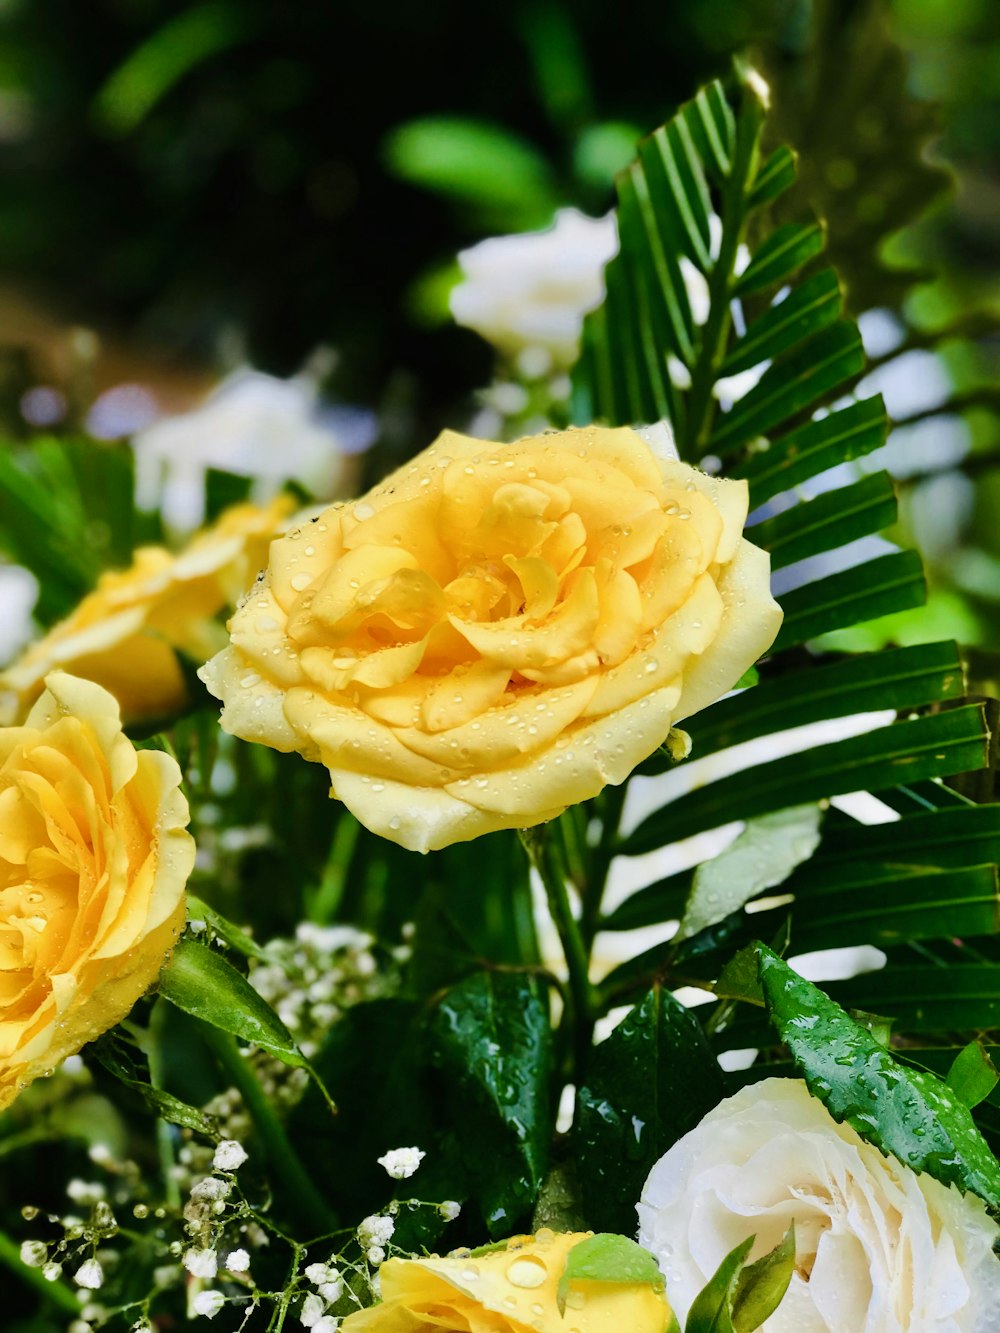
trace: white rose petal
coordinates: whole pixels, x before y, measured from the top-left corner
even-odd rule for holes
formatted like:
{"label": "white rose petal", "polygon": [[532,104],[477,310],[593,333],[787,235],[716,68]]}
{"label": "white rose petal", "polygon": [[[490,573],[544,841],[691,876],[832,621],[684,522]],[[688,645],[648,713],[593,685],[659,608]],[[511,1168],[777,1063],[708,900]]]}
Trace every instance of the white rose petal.
{"label": "white rose petal", "polygon": [[980,1201],[883,1155],[847,1125],[839,1125],[799,1079],[766,1079],[725,1100],[666,1153],[651,1171],[638,1206],[640,1242],[658,1258],[672,1306],[683,1322],[695,1297],[728,1252],[750,1235],[757,1235],[750,1259],[756,1259],[779,1243],[792,1220],[796,1229],[796,1269],[783,1302],[762,1327],[763,1333],[994,1333],[1000,1298],[1000,1265],[992,1250],[1000,1232]]}
{"label": "white rose petal", "polygon": [[417,1147],[406,1147],[391,1150],[376,1160],[384,1168],[389,1176],[395,1179],[408,1179],[415,1173],[426,1154]]}
{"label": "white rose petal", "polygon": [[185,533],[201,525],[205,518],[206,474],[210,468],[255,479],[253,498],[259,502],[270,499],[286,480],[297,480],[319,499],[332,499],[343,469],[340,435],[320,413],[315,385],[304,377],[287,381],[244,368],[225,379],[199,408],[186,414],[164,418],[136,434],[132,442],[136,458],[136,503],[142,510],[160,509],[168,528]]}
{"label": "white rose petal", "polygon": [[491,343],[514,356],[526,348],[544,348],[557,366],[568,366],[575,360],[584,315],[604,298],[603,268],[618,249],[616,223],[613,213],[596,220],[570,208],[559,210],[553,225],[546,230],[488,239],[458,255],[465,280],[450,293],[451,311],[457,322],[478,332]]}

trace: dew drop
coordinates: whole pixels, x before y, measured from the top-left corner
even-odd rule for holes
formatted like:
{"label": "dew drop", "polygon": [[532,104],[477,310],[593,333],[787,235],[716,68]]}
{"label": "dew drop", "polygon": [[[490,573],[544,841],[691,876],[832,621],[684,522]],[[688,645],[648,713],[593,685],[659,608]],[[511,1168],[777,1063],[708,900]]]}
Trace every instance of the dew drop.
{"label": "dew drop", "polygon": [[260,682],[261,678],[259,674],[255,672],[250,672],[242,677],[239,682],[241,687],[246,688],[250,688]]}
{"label": "dew drop", "polygon": [[525,1289],[532,1289],[541,1286],[547,1279],[547,1268],[543,1260],[535,1257],[525,1255],[516,1259],[507,1270],[507,1278],[513,1285]]}
{"label": "dew drop", "polygon": [[298,592],[304,591],[308,587],[312,581],[312,576],[308,573],[303,571],[292,576],[290,580],[290,584],[293,589]]}
{"label": "dew drop", "polygon": [[364,521],[372,517],[375,513],[374,506],[364,503],[354,505],[353,516],[360,521]]}

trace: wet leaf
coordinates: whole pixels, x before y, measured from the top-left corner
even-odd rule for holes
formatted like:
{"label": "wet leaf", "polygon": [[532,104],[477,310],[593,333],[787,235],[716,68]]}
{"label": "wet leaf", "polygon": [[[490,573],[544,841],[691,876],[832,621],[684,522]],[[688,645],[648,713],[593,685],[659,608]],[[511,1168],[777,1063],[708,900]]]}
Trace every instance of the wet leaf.
{"label": "wet leaf", "polygon": [[636,1225],[635,1205],[652,1164],[724,1096],[722,1075],[696,1018],[663,987],[655,985],[604,1042],[593,1048],[584,1086],[579,1087],[574,1137],[587,1224],[603,1230],[633,1233]]}
{"label": "wet leaf", "polygon": [[557,1304],[560,1314],[565,1315],[567,1300],[573,1281],[593,1281],[618,1284],[647,1284],[661,1291],[665,1285],[657,1263],[652,1254],[624,1235],[609,1233],[600,1233],[591,1236],[573,1247],[568,1253],[565,1266],[557,1287]]}
{"label": "wet leaf", "polygon": [[298,1050],[290,1033],[271,1007],[250,985],[246,978],[221,955],[207,946],[183,937],[175,946],[170,962],[160,975],[159,992],[175,1006],[213,1026],[263,1048],[288,1065],[308,1068],[308,1063]]}
{"label": "wet leaf", "polygon": [[973,1041],[964,1047],[956,1056],[947,1074],[946,1082],[965,1106],[971,1109],[987,1098],[1000,1081],[1000,1074],[989,1055],[979,1041]]}
{"label": "wet leaf", "polygon": [[552,1124],[549,1093],[552,1059],[552,1039],[547,994],[536,978],[521,972],[477,972],[446,992],[430,1022],[432,1059],[445,1081],[444,1100],[461,1155],[492,1236],[506,1235],[533,1208],[547,1171]]}
{"label": "wet leaf", "polygon": [[977,1194],[993,1207],[1000,1205],[1000,1166],[977,1129],[967,1106],[948,1084],[929,1073],[901,1067],[875,1037],[819,989],[799,976],[766,946],[757,945],[761,985],[771,1020],[812,1092],[824,1102],[837,1122],[846,1122],[887,1156],[891,1153],[913,1169]]}

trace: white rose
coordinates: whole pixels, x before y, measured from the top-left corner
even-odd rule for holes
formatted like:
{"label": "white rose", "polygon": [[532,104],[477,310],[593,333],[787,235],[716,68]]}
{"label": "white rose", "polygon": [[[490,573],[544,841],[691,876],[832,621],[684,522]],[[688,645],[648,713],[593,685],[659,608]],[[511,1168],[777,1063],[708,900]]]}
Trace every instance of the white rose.
{"label": "white rose", "polygon": [[584,315],[602,301],[604,293],[603,267],[618,251],[617,230],[613,213],[598,219],[588,217],[574,208],[560,209],[552,226],[546,230],[487,239],[457,256],[465,280],[451,292],[450,303],[454,318],[506,352],[515,353],[529,347],[546,349],[560,367],[575,361]]}
{"label": "white rose", "polygon": [[[255,479],[253,498],[260,503],[271,498],[286,480],[297,480],[318,499],[332,499],[341,479],[346,441],[319,416],[316,386],[306,377],[285,380],[245,369],[226,378],[197,410],[161,420],[136,434],[132,442],[136,460],[136,503],[143,511],[159,508],[168,527],[179,532],[192,531],[204,522],[206,471],[213,469]],[[358,440],[349,443],[356,450]]]}
{"label": "white rose", "polygon": [[981,1202],[883,1155],[848,1126],[837,1124],[801,1080],[772,1078],[745,1088],[719,1105],[664,1155],[651,1171],[639,1204],[639,1241],[656,1256],[665,1275],[671,1305],[683,1321],[695,1297],[728,1252],[750,1235],[757,1235],[752,1260],[773,1248],[795,1220],[797,1264],[785,1300],[761,1328],[767,1333],[993,1333],[1000,1304],[1000,1265],[992,1250],[999,1231]]}

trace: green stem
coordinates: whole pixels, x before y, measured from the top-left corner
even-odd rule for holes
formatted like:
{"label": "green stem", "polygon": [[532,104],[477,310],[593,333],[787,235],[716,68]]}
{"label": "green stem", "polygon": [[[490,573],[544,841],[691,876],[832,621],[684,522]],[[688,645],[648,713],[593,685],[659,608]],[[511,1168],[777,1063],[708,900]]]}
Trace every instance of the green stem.
{"label": "green stem", "polygon": [[627,792],[627,783],[605,788],[601,798],[601,839],[590,855],[582,892],[582,906],[581,927],[586,949],[590,952],[599,926],[601,905],[611,863],[614,857],[621,817]]}
{"label": "green stem", "polygon": [[731,324],[730,293],[736,259],[747,221],[746,194],[756,169],[764,110],[754,90],[744,86],[743,102],[738,119],[733,165],[724,187],[720,252],[709,277],[709,314],[703,331],[700,350],[693,369],[682,455],[687,461],[695,461],[708,450],[715,405],[712,393],[725,352]]}
{"label": "green stem", "polygon": [[583,1071],[584,1063],[592,1041],[593,1025],[593,992],[589,978],[589,957],[582,933],[572,911],[564,872],[554,855],[553,840],[546,824],[519,831],[523,844],[544,885],[550,912],[560,937],[569,976],[569,1001],[563,1013],[562,1031],[568,1035],[573,1061],[573,1078],[578,1079]]}
{"label": "green stem", "polygon": [[64,1313],[74,1316],[79,1316],[81,1305],[77,1297],[71,1289],[59,1280],[51,1282],[44,1277],[41,1270],[24,1264],[20,1257],[20,1246],[4,1233],[0,1231],[0,1263],[4,1264],[26,1284],[48,1299]]}
{"label": "green stem", "polygon": [[294,1200],[295,1209],[314,1232],[326,1232],[336,1227],[337,1219],[319,1193],[294,1149],[282,1125],[249,1064],[241,1053],[234,1038],[207,1023],[198,1022],[203,1038],[241,1095],[255,1127],[269,1165],[272,1187],[287,1201]]}
{"label": "green stem", "polygon": [[321,925],[326,925],[332,920],[341,902],[348,872],[360,831],[360,824],[349,814],[343,813],[335,829],[321,883],[311,896],[308,905],[309,920]]}

